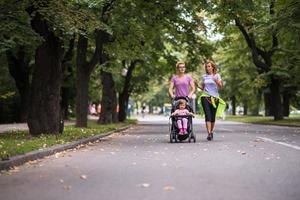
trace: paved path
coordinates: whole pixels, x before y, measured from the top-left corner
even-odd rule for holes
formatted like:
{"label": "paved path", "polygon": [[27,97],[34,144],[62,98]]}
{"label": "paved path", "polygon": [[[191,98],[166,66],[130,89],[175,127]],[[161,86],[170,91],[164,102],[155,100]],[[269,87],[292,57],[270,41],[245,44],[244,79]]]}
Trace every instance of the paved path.
{"label": "paved path", "polygon": [[194,124],[197,135],[197,143],[185,143],[169,144],[167,118],[146,117],[140,119],[140,124],[124,132],[115,134],[99,142],[80,149],[61,153],[36,162],[27,164],[8,173],[0,175],[0,199],[11,200],[59,199],[116,200],[195,200],[213,200],[217,199],[244,200],[299,200],[300,194],[300,129],[283,127],[245,124],[217,121],[215,140],[211,142],[205,141],[204,121],[196,119]]}
{"label": "paved path", "polygon": [[[23,130],[27,130],[28,128],[28,127],[27,123],[15,123],[13,124],[0,124],[0,133],[12,131]],[[75,124],[75,123],[71,121],[67,121],[66,120],[65,125],[70,125]]]}

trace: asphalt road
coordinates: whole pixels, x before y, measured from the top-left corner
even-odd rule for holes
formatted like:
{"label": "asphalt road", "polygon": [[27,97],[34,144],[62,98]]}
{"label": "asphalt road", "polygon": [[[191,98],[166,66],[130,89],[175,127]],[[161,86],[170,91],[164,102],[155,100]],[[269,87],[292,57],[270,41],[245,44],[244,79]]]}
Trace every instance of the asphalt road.
{"label": "asphalt road", "polygon": [[94,200],[194,200],[249,200],[300,200],[300,129],[286,127],[257,125],[217,121],[214,141],[207,142],[203,120],[195,120],[194,127],[197,138],[197,143],[184,142],[175,144],[169,144],[168,125],[167,118],[148,117],[140,119],[140,124],[124,132],[115,134],[97,143],[88,145],[81,148],[60,153],[35,162],[28,163],[9,172],[0,174],[0,200],[33,200],[37,199],[50,200],[57,199],[64,200],[68,199],[73,200],[81,199]]}

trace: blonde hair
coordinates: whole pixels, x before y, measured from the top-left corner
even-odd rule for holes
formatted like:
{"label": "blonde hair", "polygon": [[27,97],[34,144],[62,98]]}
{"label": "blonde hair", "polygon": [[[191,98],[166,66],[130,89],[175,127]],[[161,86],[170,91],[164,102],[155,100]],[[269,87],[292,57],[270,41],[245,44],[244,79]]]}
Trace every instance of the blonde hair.
{"label": "blonde hair", "polygon": [[176,64],[176,68],[180,67],[178,66],[182,64],[186,65],[185,62],[181,61],[178,61]]}
{"label": "blonde hair", "polygon": [[217,72],[216,64],[211,60],[207,60],[205,64],[204,65],[206,73],[208,73],[206,67],[207,69],[207,65],[210,64],[211,64],[211,65],[213,69],[213,74],[216,74]]}

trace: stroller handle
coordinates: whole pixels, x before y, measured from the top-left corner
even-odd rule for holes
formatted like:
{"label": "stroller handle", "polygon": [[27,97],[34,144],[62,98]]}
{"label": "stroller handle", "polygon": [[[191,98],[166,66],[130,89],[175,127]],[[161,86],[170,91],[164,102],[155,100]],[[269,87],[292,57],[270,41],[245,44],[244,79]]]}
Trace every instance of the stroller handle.
{"label": "stroller handle", "polygon": [[176,115],[168,117],[171,119],[172,118],[176,118],[180,117],[189,118],[189,117],[193,118],[196,116],[190,115]]}
{"label": "stroller handle", "polygon": [[185,101],[190,102],[190,100],[188,96],[179,96],[172,98],[172,101],[176,101],[180,99],[187,100]]}

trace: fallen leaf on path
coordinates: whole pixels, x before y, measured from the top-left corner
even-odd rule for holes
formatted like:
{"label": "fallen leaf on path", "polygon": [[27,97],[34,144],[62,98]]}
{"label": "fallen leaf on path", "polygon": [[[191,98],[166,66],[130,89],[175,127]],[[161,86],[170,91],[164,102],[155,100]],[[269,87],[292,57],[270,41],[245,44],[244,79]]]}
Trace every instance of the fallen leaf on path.
{"label": "fallen leaf on path", "polygon": [[263,142],[263,140],[259,138],[257,138],[253,141],[256,142]]}
{"label": "fallen leaf on path", "polygon": [[18,167],[14,167],[10,169],[9,172],[13,173],[18,172],[20,171]]}
{"label": "fallen leaf on path", "polygon": [[88,179],[87,178],[87,176],[85,175],[81,175],[80,178],[84,180]]}
{"label": "fallen leaf on path", "polygon": [[175,187],[171,186],[166,186],[162,189],[164,189],[164,191],[172,191],[176,188]]}
{"label": "fallen leaf on path", "polygon": [[146,188],[150,187],[150,184],[148,183],[143,183],[142,182],[141,187]]}
{"label": "fallen leaf on path", "polygon": [[62,154],[60,153],[55,153],[55,158],[60,158],[58,157]]}

